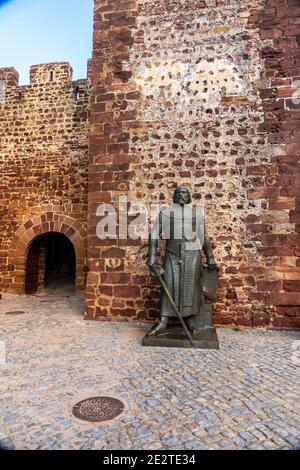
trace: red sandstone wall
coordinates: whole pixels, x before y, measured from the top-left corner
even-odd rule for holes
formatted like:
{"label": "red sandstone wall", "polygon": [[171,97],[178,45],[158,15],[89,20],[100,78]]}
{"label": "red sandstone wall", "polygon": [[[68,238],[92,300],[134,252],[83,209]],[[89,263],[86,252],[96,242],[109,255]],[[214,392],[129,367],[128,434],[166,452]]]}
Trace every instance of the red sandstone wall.
{"label": "red sandstone wall", "polygon": [[247,220],[247,231],[249,235],[249,242],[258,246],[257,259],[260,273],[249,296],[258,305],[265,304],[264,315],[254,317],[255,324],[266,324],[275,327],[291,327],[300,326],[300,217],[300,177],[299,157],[300,153],[300,80],[300,0],[266,0],[263,12],[253,12],[249,23],[259,27],[260,37],[262,41],[261,56],[264,60],[264,69],[262,73],[260,94],[264,111],[264,120],[259,129],[263,137],[273,148],[271,159],[258,166],[247,168],[252,187],[249,191],[248,198],[256,204],[260,203],[262,208],[261,213],[255,218]]}
{"label": "red sandstone wall", "polygon": [[90,270],[87,291],[87,317],[92,319],[109,318],[152,318],[156,316],[159,303],[157,286],[150,280],[145,264],[145,243],[119,240],[102,242],[96,237],[97,207],[101,202],[116,202],[119,195],[127,194],[132,201],[139,200],[148,203],[170,201],[176,183],[188,183],[196,198],[205,202],[208,229],[216,246],[216,258],[221,266],[219,296],[215,317],[215,324],[266,325],[272,327],[293,327],[299,325],[299,227],[298,166],[299,109],[292,104],[293,83],[299,76],[299,2],[294,0],[96,0],[91,107],[88,262]]}
{"label": "red sandstone wall", "polygon": [[30,86],[18,86],[18,74],[13,68],[0,70],[0,171],[1,175],[0,214],[0,291],[8,289],[13,292],[24,292],[26,257],[30,243],[39,234],[55,230],[65,233],[77,247],[78,260],[80,264],[78,286],[83,286],[83,277],[84,249],[87,213],[88,136],[89,128],[89,80],[72,81],[72,69],[67,62],[32,66],[30,73]]}

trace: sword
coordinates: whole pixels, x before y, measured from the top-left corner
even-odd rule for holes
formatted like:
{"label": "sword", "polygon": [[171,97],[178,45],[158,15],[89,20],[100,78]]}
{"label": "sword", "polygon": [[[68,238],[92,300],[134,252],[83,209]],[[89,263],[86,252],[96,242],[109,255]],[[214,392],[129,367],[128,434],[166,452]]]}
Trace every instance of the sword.
{"label": "sword", "polygon": [[195,347],[195,344],[183,318],[176,305],[157,267],[157,266],[153,265],[152,267],[151,265],[151,270],[153,271],[161,285],[162,288],[166,296],[176,315],[186,335],[193,347]]}

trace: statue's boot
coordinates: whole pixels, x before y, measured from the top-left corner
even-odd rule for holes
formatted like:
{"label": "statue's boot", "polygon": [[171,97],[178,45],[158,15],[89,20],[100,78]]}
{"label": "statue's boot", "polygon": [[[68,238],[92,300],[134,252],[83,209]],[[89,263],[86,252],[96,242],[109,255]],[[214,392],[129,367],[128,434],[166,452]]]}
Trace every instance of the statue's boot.
{"label": "statue's boot", "polygon": [[167,330],[168,321],[168,317],[162,317],[158,325],[151,330],[147,335],[148,336],[155,336]]}
{"label": "statue's boot", "polygon": [[194,316],[187,319],[189,320],[186,321],[188,328],[191,332],[195,334],[199,331],[200,327],[197,324],[196,318]]}

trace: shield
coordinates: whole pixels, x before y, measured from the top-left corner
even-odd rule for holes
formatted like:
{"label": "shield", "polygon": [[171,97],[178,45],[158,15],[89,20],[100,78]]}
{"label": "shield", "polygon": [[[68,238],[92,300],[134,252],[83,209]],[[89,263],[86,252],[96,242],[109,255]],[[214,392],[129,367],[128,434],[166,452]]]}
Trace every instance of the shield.
{"label": "shield", "polygon": [[217,298],[217,290],[218,272],[218,268],[216,267],[213,268],[205,266],[203,269],[203,291],[205,299],[212,302],[216,302]]}

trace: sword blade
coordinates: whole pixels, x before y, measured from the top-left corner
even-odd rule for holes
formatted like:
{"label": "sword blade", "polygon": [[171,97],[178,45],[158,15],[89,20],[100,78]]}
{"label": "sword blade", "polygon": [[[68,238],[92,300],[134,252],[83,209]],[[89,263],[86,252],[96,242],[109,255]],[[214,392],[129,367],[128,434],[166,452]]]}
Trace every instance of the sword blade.
{"label": "sword blade", "polygon": [[183,319],[181,314],[178,309],[166,285],[162,277],[159,272],[158,268],[154,266],[153,265],[152,269],[160,283],[163,290],[167,298],[183,328],[184,331],[187,337],[191,343],[194,348],[195,344],[189,331]]}

